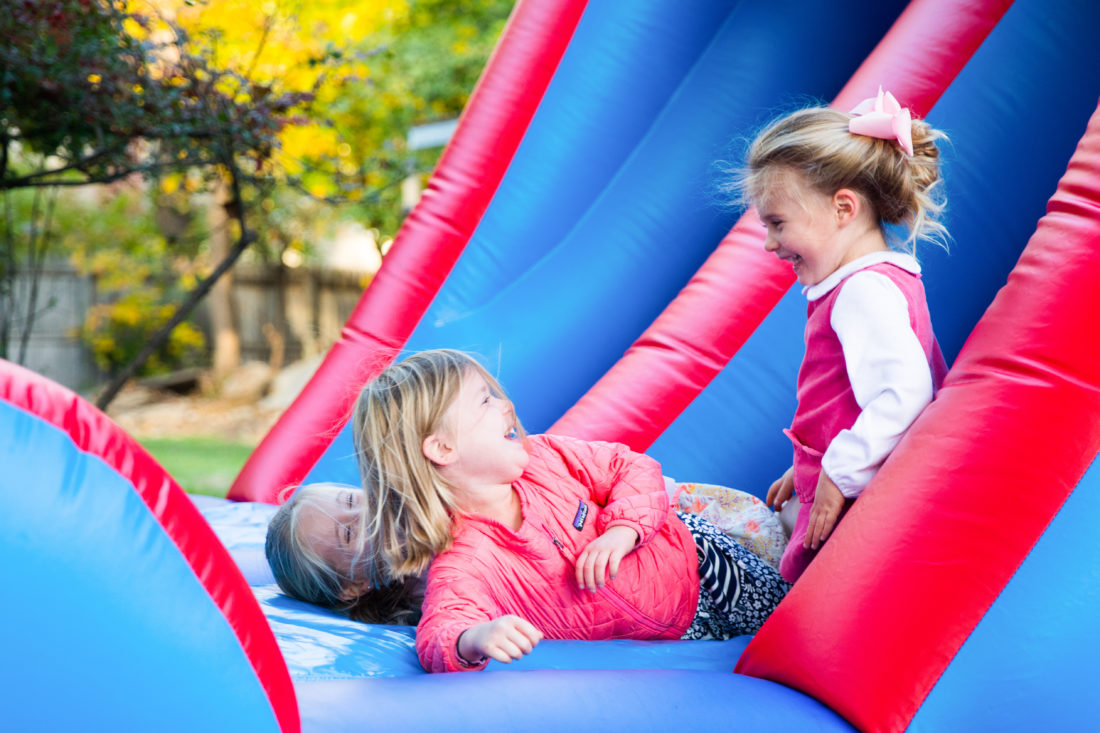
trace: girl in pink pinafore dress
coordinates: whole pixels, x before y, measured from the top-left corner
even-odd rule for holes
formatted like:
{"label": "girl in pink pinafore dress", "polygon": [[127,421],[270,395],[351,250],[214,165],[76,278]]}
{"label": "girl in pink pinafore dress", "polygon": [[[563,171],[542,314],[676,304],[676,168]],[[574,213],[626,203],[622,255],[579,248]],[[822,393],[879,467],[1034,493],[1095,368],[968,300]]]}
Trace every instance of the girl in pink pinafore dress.
{"label": "girl in pink pinafore dress", "polygon": [[[935,190],[939,177],[937,139],[944,137],[881,90],[849,113],[822,107],[799,110],[774,122],[757,137],[749,151],[742,187],[767,229],[766,249],[791,265],[808,300],[804,358],[797,383],[798,406],[791,427],[784,431],[794,444],[793,466],[768,489],[767,503],[779,510],[795,493],[800,504],[789,543],[779,564],[783,577],[792,583],[803,573],[853,501],[859,496],[909,427],[931,401],[947,370],[933,333],[918,264],[911,252],[916,239],[942,240],[946,229],[934,219],[944,207]],[[910,235],[896,250],[887,243],[887,225],[907,226]]]}

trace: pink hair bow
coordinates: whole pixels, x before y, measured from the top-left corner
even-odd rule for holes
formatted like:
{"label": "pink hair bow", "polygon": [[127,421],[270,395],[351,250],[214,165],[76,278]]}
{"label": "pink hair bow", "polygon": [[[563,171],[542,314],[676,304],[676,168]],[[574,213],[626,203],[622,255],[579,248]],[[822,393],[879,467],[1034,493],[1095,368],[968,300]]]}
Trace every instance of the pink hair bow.
{"label": "pink hair bow", "polygon": [[902,107],[890,92],[884,92],[881,85],[876,96],[866,99],[859,103],[850,113],[856,116],[849,121],[849,131],[854,134],[889,140],[896,140],[909,157],[913,155],[911,116],[908,108]]}

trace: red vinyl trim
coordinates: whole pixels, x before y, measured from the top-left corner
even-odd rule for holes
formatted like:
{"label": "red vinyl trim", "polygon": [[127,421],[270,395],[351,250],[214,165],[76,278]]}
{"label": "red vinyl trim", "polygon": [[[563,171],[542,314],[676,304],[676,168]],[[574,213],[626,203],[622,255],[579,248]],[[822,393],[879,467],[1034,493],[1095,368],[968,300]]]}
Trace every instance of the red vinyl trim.
{"label": "red vinyl trim", "polygon": [[517,5],[456,130],[422,198],[403,225],[377,276],[368,288],[316,375],[254,452],[229,491],[229,499],[274,502],[279,491],[303,480],[347,421],[361,386],[390,363],[410,336],[472,236],[506,172],[581,17],[588,0],[523,0]]}
{"label": "red vinyl trim", "polygon": [[819,698],[863,730],[899,730],[907,726],[955,655],[1034,546],[1100,450],[1100,348],[1093,337],[1100,298],[1100,112],[1098,108],[1019,263],[965,345],[935,401],[916,422],[844,521],[860,531],[836,534],[745,651],[737,670],[793,686]]}
{"label": "red vinyl trim", "polygon": [[0,399],[38,417],[67,434],[79,450],[98,457],[127,479],[181,553],[234,632],[266,693],[282,732],[299,733],[300,721],[294,688],[286,665],[273,633],[249,586],[230,555],[187,495],[146,450],[105,415],[70,390],[18,365],[0,359]]}
{"label": "red vinyl trim", "polygon": [[[742,217],[680,294],[606,374],[548,431],[584,438],[622,442],[641,452],[647,449],[727,364],[794,283],[791,269],[763,250],[764,230],[752,211]],[[957,0],[915,0],[904,12],[834,101],[836,108],[849,109],[876,92],[880,83],[921,118],[926,115],[1010,6],[1011,0],[970,3]]]}

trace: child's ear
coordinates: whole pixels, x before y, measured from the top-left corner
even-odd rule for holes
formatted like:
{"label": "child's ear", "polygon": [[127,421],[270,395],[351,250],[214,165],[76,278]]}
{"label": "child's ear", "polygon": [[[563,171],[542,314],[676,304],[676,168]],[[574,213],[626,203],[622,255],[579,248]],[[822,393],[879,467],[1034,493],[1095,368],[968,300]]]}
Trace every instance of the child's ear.
{"label": "child's ear", "polygon": [[862,200],[858,194],[852,190],[847,188],[841,188],[833,195],[833,202],[838,222],[842,224],[845,224],[855,219],[862,209]]}
{"label": "child's ear", "polygon": [[366,577],[361,579],[350,581],[344,586],[340,594],[340,599],[346,601],[352,601],[362,596],[370,590],[370,581]]}
{"label": "child's ear", "polygon": [[426,458],[438,466],[447,466],[454,462],[457,458],[457,451],[442,437],[438,433],[433,433],[424,439],[422,446],[422,452]]}

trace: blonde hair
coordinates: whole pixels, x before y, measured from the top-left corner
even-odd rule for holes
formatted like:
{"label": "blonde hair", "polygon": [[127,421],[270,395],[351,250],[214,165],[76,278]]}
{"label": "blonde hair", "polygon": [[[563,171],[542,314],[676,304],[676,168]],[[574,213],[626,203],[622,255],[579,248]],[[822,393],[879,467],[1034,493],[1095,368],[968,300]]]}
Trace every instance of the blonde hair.
{"label": "blonde hair", "polygon": [[947,230],[939,219],[946,203],[940,191],[939,152],[936,141],[947,137],[922,120],[912,120],[913,156],[907,156],[894,141],[850,133],[847,128],[852,115],[826,107],[814,107],[796,111],[774,121],[759,133],[748,149],[745,166],[734,186],[741,191],[744,203],[752,204],[761,201],[782,181],[784,171],[795,171],[815,190],[830,196],[845,187],[862,195],[872,208],[881,225],[905,225],[909,234],[900,245],[913,254],[917,240],[927,240],[946,246]]}
{"label": "blonde hair", "polygon": [[373,579],[369,589],[353,597],[347,597],[345,590],[364,576],[371,564],[367,558],[369,544],[363,543],[351,554],[346,568],[333,568],[302,535],[300,520],[303,508],[308,507],[325,512],[318,495],[334,488],[359,488],[325,483],[301,485],[278,510],[269,522],[265,543],[265,553],[277,583],[285,594],[295,599],[333,609],[355,620],[370,623],[415,625],[419,621],[424,586],[417,576],[383,581]]}
{"label": "blonde hair", "polygon": [[433,556],[450,548],[453,537],[453,523],[458,511],[453,489],[422,451],[425,438],[448,427],[443,424],[446,413],[458,394],[464,378],[471,370],[481,375],[494,393],[504,396],[499,384],[474,358],[461,352],[441,349],[421,352],[387,368],[364,387],[358,399],[353,420],[353,434],[365,495],[361,538],[372,545],[376,555],[394,579],[425,572]]}

